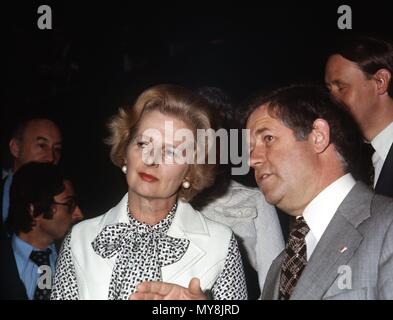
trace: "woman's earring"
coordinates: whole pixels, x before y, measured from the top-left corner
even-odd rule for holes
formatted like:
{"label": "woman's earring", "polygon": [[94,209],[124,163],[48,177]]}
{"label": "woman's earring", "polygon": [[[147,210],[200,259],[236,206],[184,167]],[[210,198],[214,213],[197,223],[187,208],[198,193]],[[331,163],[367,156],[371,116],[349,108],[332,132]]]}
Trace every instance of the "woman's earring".
{"label": "woman's earring", "polygon": [[127,166],[125,165],[124,164],[121,168],[122,171],[125,175],[127,172]]}
{"label": "woman's earring", "polygon": [[191,186],[189,181],[184,181],[182,184],[183,188],[185,189],[189,189],[190,187]]}

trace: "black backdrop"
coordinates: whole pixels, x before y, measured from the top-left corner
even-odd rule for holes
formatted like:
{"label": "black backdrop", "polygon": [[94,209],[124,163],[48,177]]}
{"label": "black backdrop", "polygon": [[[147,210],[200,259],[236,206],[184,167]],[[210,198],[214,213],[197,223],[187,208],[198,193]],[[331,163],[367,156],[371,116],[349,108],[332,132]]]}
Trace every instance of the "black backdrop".
{"label": "black backdrop", "polygon": [[[329,49],[336,38],[344,33],[359,32],[373,33],[391,38],[391,5],[386,2],[351,3],[342,1],[284,2],[225,2],[213,4],[207,2],[147,3],[104,1],[48,1],[19,1],[1,5],[1,14],[4,25],[1,39],[3,97],[1,101],[1,159],[3,168],[8,165],[7,144],[11,130],[22,117],[32,114],[43,114],[54,118],[61,126],[65,140],[61,165],[76,183],[83,210],[87,216],[93,216],[104,212],[118,201],[126,189],[120,170],[112,165],[108,156],[109,151],[102,141],[106,134],[105,123],[121,104],[130,102],[144,89],[151,85],[164,82],[181,84],[193,88],[209,85],[221,87],[230,93],[238,105],[254,91],[294,82],[323,82],[323,68]],[[337,26],[337,7],[342,4],[348,4],[352,7],[353,30],[339,30]],[[37,26],[37,8],[42,4],[50,5],[53,15],[53,30],[39,30]]]}

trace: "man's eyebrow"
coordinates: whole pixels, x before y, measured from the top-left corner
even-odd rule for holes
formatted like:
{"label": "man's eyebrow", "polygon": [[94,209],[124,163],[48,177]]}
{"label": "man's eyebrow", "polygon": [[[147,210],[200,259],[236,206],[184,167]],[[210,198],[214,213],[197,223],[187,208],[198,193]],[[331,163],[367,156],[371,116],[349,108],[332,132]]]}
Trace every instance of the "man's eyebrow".
{"label": "man's eyebrow", "polygon": [[336,79],[331,81],[327,84],[339,85],[344,83],[340,80]]}
{"label": "man's eyebrow", "polygon": [[36,137],[37,142],[39,140],[44,140],[45,142],[49,142],[49,140],[45,137],[40,136]]}
{"label": "man's eyebrow", "polygon": [[[47,137],[38,136],[37,138],[36,136],[36,141],[43,141],[48,143],[50,142],[49,139],[45,138]],[[53,143],[56,145],[60,145],[61,147],[62,143],[61,141]]]}
{"label": "man's eyebrow", "polygon": [[269,129],[265,127],[261,128],[260,128],[255,131],[255,135],[260,135],[266,131],[270,130]]}

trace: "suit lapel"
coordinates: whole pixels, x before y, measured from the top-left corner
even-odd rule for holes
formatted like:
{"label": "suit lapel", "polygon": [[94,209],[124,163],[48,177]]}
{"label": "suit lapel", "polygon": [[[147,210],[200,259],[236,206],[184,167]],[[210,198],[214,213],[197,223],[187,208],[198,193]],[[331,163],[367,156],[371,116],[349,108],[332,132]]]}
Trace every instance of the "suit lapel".
{"label": "suit lapel", "polygon": [[[339,274],[339,267],[347,264],[361,242],[362,237],[355,228],[346,221],[340,214],[336,214],[325,233],[320,240],[307,265],[290,299],[321,299],[324,294],[334,281]],[[341,251],[347,248],[343,253]]]}
{"label": "suit lapel", "polygon": [[322,299],[323,296],[339,275],[339,270],[340,266],[346,265],[356,251],[362,240],[363,236],[358,232],[357,228],[359,224],[370,216],[370,205],[374,194],[362,183],[357,183],[341,204],[327,228],[310,258],[310,259],[290,299]]}
{"label": "suit lapel", "polygon": [[389,197],[393,197],[393,144],[390,148],[389,152],[383,166],[379,177],[375,188],[375,192],[378,194],[384,195]]}
{"label": "suit lapel", "polygon": [[262,300],[277,300],[279,297],[279,289],[281,270],[281,266],[283,262],[285,254],[285,250],[281,252],[281,253],[272,263],[267,276],[261,297]]}

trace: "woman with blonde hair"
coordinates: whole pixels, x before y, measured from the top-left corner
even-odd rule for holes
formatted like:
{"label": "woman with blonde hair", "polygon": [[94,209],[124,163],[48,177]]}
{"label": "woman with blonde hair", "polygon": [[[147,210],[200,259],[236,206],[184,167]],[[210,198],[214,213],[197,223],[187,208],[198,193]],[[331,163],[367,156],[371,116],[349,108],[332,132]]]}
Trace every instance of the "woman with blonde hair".
{"label": "woman with blonde hair", "polygon": [[[212,116],[202,100],[188,89],[172,85],[159,85],[146,90],[140,95],[132,108],[122,108],[110,123],[111,137],[107,140],[111,146],[111,158],[114,164],[122,169],[128,183],[128,192],[117,205],[101,216],[82,222],[75,226],[65,240],[58,261],[51,299],[129,299],[140,283],[162,281],[184,287],[200,288],[201,292],[215,299],[247,299],[243,267],[236,240],[228,227],[209,220],[187,203],[198,193],[214,182],[214,165],[206,163],[209,149],[205,142],[201,143],[197,132],[212,128]],[[181,133],[186,137],[186,141],[176,139]]]}

